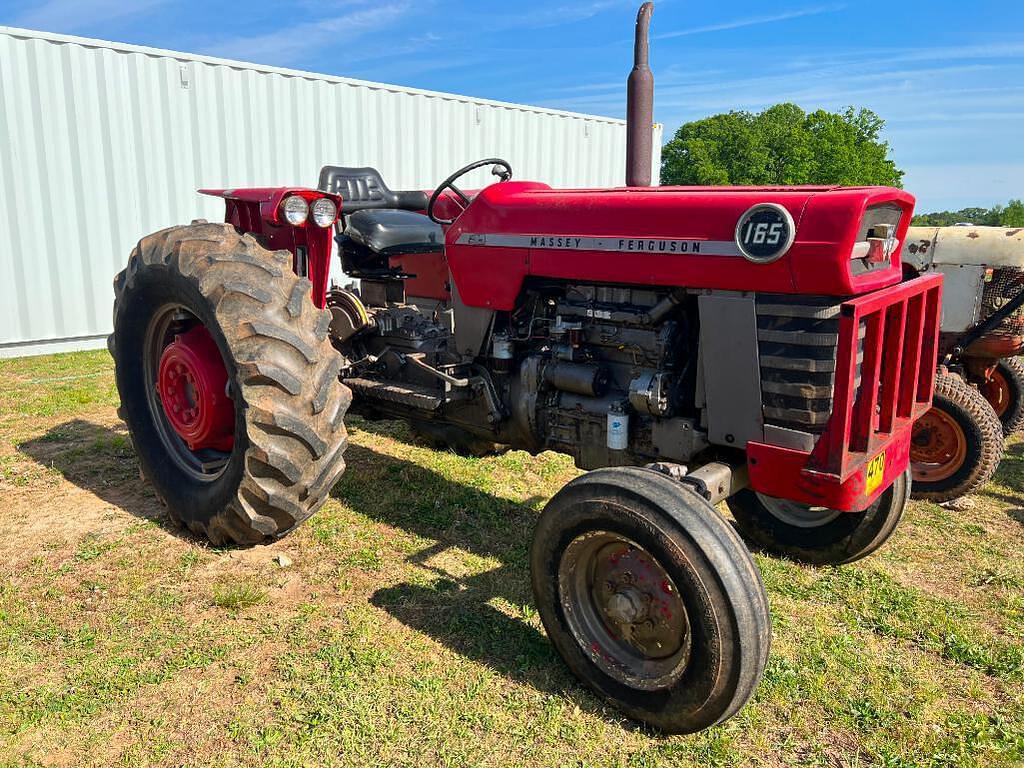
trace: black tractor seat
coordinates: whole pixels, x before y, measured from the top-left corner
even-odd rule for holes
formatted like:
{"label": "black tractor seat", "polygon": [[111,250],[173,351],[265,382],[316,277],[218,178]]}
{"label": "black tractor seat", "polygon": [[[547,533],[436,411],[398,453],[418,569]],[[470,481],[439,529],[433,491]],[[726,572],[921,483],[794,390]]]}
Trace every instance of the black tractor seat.
{"label": "black tractor seat", "polygon": [[409,253],[426,253],[441,251],[445,242],[442,227],[423,214],[403,210],[385,209],[370,209],[357,211],[346,216],[347,224],[339,240],[347,240],[349,245],[355,244],[384,257]]}
{"label": "black tractor seat", "polygon": [[378,170],[371,167],[356,167],[324,166],[321,170],[318,185],[319,190],[341,195],[342,199],[342,213],[347,214],[357,211],[369,209],[401,209],[411,211],[422,211],[426,209],[429,196],[424,191],[394,191],[388,188]]}

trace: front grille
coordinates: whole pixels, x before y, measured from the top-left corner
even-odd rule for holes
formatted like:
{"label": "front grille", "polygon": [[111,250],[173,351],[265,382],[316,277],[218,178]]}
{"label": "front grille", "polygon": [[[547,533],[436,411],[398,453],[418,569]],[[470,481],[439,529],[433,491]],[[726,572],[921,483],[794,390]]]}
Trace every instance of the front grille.
{"label": "front grille", "polygon": [[835,299],[758,294],[756,304],[757,327],[765,437],[767,444],[811,453],[807,471],[844,480],[860,468],[898,433],[908,428],[930,405],[937,339],[941,276],[930,275],[838,303]]}
{"label": "front grille", "polygon": [[898,433],[904,433],[930,407],[936,358],[941,295],[941,275],[928,275],[848,300],[840,308],[832,416],[818,440],[810,457],[809,471],[836,478],[843,482],[867,464]]}
{"label": "front grille", "polygon": [[[757,297],[756,306],[763,412],[766,425],[817,435],[823,431],[831,414],[836,365],[836,352],[839,334],[840,305],[831,298],[812,298],[762,294]],[[857,362],[861,362],[864,331],[862,327]]]}
{"label": "front grille", "polygon": [[[980,321],[984,320],[1018,296],[1024,288],[1024,269],[1016,268],[1001,268],[993,270],[991,276],[987,278],[983,289],[980,316]],[[1024,305],[1005,318],[987,334],[1008,337],[1018,337],[1024,335]]]}

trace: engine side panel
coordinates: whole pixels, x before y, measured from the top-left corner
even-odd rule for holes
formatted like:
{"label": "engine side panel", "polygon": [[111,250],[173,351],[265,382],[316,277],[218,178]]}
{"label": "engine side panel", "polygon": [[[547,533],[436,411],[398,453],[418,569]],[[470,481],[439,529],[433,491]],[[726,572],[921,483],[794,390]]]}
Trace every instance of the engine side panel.
{"label": "engine side panel", "polygon": [[725,445],[745,446],[748,441],[764,441],[764,423],[757,339],[758,333],[754,296],[710,294],[698,296],[700,319],[700,340],[707,412],[707,428],[710,442]]}

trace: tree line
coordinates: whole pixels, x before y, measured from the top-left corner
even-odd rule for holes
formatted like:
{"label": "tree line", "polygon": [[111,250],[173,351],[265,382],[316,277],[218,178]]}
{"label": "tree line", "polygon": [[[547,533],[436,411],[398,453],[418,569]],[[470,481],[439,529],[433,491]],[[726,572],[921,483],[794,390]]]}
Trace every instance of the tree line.
{"label": "tree line", "polygon": [[966,208],[956,211],[945,211],[919,214],[914,217],[913,224],[920,226],[950,226],[964,223],[988,226],[1024,227],[1024,201],[1016,199],[1011,201],[1006,205],[997,205],[991,208],[973,207]]}
{"label": "tree line", "polygon": [[[871,185],[902,187],[903,172],[889,156],[891,147],[880,136],[886,122],[871,110],[849,108],[840,112],[817,111],[807,112],[794,103],[782,103],[758,112],[732,111],[683,124],[662,150],[661,184],[666,185],[754,185],[761,186],[809,184],[854,186]],[[912,222],[920,225],[945,226],[961,223],[1003,226],[1024,227],[1024,200],[1011,200],[1008,205],[918,214]]]}

